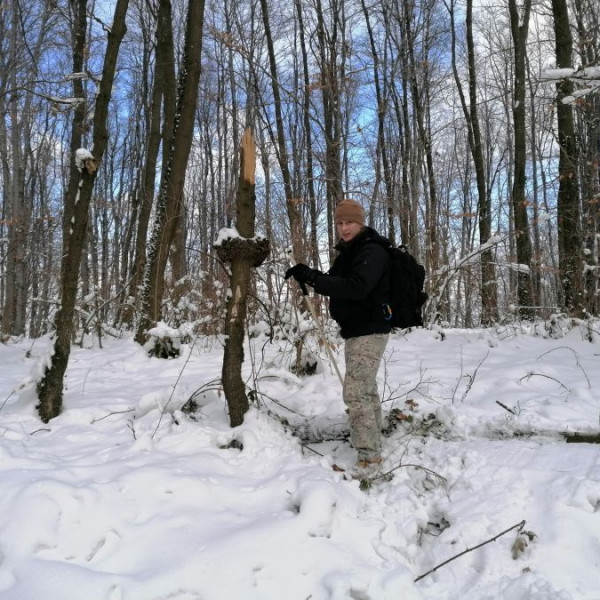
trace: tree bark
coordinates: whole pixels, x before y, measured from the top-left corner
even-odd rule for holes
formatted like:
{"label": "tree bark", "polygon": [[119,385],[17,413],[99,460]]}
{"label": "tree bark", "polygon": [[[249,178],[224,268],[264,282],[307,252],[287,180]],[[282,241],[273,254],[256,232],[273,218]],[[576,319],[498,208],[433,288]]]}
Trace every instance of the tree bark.
{"label": "tree bark", "polygon": [[[71,167],[70,179],[66,194],[63,224],[63,256],[61,266],[61,304],[56,316],[54,345],[51,361],[37,387],[39,402],[37,409],[42,420],[46,422],[59,415],[62,407],[63,381],[70,353],[76,295],[83,247],[87,229],[89,207],[98,164],[101,160],[107,143],[108,135],[106,123],[120,45],[126,31],[125,19],[129,0],[117,0],[112,26],[108,34],[108,39],[102,74],[94,111],[92,159],[87,160],[85,165],[75,165]],[[87,0],[73,0],[75,15],[73,65],[75,74],[82,72],[86,45]],[[75,78],[73,82],[75,97],[82,99],[74,116],[70,151],[74,154],[81,143],[85,114],[82,82]]]}
{"label": "tree bark", "polygon": [[240,177],[236,201],[236,222],[238,233],[243,237],[227,239],[217,248],[218,258],[231,265],[231,275],[230,282],[231,294],[227,303],[225,330],[226,341],[224,351],[222,374],[223,389],[227,401],[231,426],[234,427],[242,424],[244,416],[250,406],[241,373],[244,356],[243,346],[247,308],[247,300],[251,276],[251,269],[262,264],[269,252],[269,241],[264,239],[253,239],[255,234],[255,143],[251,132],[248,128],[244,134],[241,145]]}
{"label": "tree bark", "polygon": [[[49,31],[47,25],[51,12],[50,5],[44,6],[39,16],[40,24],[34,42],[30,45],[19,37],[22,33],[22,10],[17,0],[6,3],[10,21],[10,30],[8,48],[8,63],[4,68],[5,73],[0,76],[0,87],[12,89],[6,108],[3,97],[0,103],[0,114],[10,116],[10,152],[12,168],[3,169],[5,189],[6,219],[8,226],[6,261],[6,278],[3,314],[0,325],[2,332],[11,335],[22,335],[26,334],[27,310],[31,274],[30,263],[31,244],[30,235],[32,208],[34,200],[34,193],[28,193],[29,182],[34,179],[35,152],[32,148],[32,124],[35,112],[32,107],[34,94],[31,88],[39,76],[39,58]],[[2,123],[2,153],[7,156],[5,122]],[[27,68],[23,74],[24,48],[28,51]],[[20,91],[22,87],[26,88],[25,92]]]}
{"label": "tree bark", "polygon": [[324,168],[325,176],[329,247],[330,251],[330,261],[334,258],[335,229],[333,219],[335,207],[343,197],[341,159],[341,134],[340,119],[341,107],[340,86],[337,75],[338,45],[338,18],[337,11],[331,10],[333,22],[330,32],[326,30],[324,13],[321,0],[316,0],[315,6],[317,15],[317,35],[319,54],[320,85],[323,107],[323,129],[325,141],[325,164]]}
{"label": "tree bark", "polygon": [[[456,32],[454,20],[454,1],[449,8],[451,23],[452,49],[452,65],[454,77],[462,108],[468,126],[467,137],[470,150],[474,165],[478,199],[478,210],[479,242],[482,246],[487,243],[491,235],[491,204],[489,195],[478,106],[477,91],[477,71],[475,61],[475,49],[473,33],[473,0],[468,0],[466,11],[466,35],[469,79],[468,84],[469,104],[467,104],[458,72],[456,61]],[[493,249],[487,249],[481,253],[480,263],[481,267],[481,292],[482,308],[481,321],[483,325],[491,325],[497,318],[497,288]]]}
{"label": "tree bark", "polygon": [[150,241],[144,279],[143,301],[142,314],[135,338],[138,343],[145,343],[147,329],[160,318],[165,279],[164,274],[171,244],[175,236],[177,224],[183,209],[183,195],[186,170],[192,143],[201,67],[200,61],[201,55],[204,15],[204,0],[190,0],[187,13],[184,52],[179,79],[177,107],[173,132],[173,139],[169,153],[166,171],[161,183],[152,235]]}
{"label": "tree bark", "polygon": [[[558,132],[558,142],[560,150],[559,161],[558,222],[559,267],[563,290],[563,306],[566,311],[574,316],[582,316],[582,247],[577,166],[577,148],[572,104],[562,101],[573,93],[573,83],[566,78],[557,83],[556,107]],[[557,64],[558,69],[572,67],[572,49],[573,43],[566,0],[552,0]]]}
{"label": "tree bark", "polygon": [[[394,218],[396,212],[392,172],[388,155],[388,150],[385,132],[385,123],[387,116],[387,100],[384,96],[380,79],[380,61],[378,51],[376,47],[374,34],[365,0],[361,0],[361,6],[367,28],[373,63],[373,74],[377,108],[376,170],[375,181],[380,181],[382,169],[385,193],[384,198],[384,204],[387,214],[388,230],[387,235],[392,245],[396,245],[395,222]],[[374,188],[376,194],[377,184]]]}
{"label": "tree bark", "polygon": [[287,211],[291,232],[291,238],[293,253],[297,260],[305,260],[304,233],[299,204],[300,200],[293,195],[286,142],[285,129],[282,110],[282,104],[274,45],[271,31],[267,0],[260,0],[268,54],[271,85],[273,96],[275,115],[277,138],[274,142],[277,150],[277,157],[282,174]]}
{"label": "tree bark", "polygon": [[318,230],[318,219],[313,160],[313,148],[310,109],[311,102],[310,97],[311,92],[309,64],[308,55],[306,47],[302,9],[302,0],[295,0],[296,12],[297,12],[301,54],[302,58],[304,91],[303,96],[302,114],[304,127],[304,136],[306,148],[306,174],[310,219],[310,246],[307,252],[313,265],[319,265]]}
{"label": "tree bark", "polygon": [[[129,304],[122,321],[131,325],[133,321],[133,300],[139,297],[138,288],[142,284],[146,261],[146,247],[148,227],[154,200],[156,173],[161,140],[163,145],[163,172],[161,178],[165,177],[169,151],[171,147],[173,131],[176,99],[176,87],[174,59],[174,48],[172,24],[172,6],[170,0],[160,0],[157,17],[156,30],[156,63],[151,95],[150,112],[148,121],[147,144],[140,194],[141,198],[136,236],[134,260],[129,287]],[[161,135],[161,107],[163,114],[163,126]]]}
{"label": "tree bark", "polygon": [[[512,194],[512,199],[517,261],[519,265],[517,273],[517,290],[519,309],[519,315],[523,318],[533,318],[535,314],[532,290],[531,266],[532,250],[526,196],[526,163],[527,156],[526,113],[526,53],[531,5],[531,0],[524,0],[522,12],[517,5],[516,0],[509,0],[509,11],[514,50],[514,87],[512,107],[514,131],[514,168]],[[522,264],[527,270],[522,269]]]}
{"label": "tree bark", "polygon": [[[402,26],[404,30],[404,50],[407,54],[408,76],[413,105],[416,128],[416,135],[420,146],[418,150],[425,159],[425,172],[428,179],[425,183],[428,195],[425,214],[426,236],[425,262],[427,271],[432,273],[438,268],[440,245],[438,215],[439,205],[431,135],[430,123],[428,118],[429,104],[429,78],[427,60],[417,62],[414,49],[414,39],[415,35],[412,11],[413,7],[406,3],[402,3]],[[425,68],[421,84],[418,74]]]}

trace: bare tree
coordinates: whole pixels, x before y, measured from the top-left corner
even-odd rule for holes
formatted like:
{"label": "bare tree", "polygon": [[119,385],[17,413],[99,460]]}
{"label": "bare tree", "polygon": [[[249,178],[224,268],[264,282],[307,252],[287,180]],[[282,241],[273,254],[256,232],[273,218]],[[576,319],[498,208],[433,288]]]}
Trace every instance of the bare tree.
{"label": "bare tree", "polygon": [[[79,101],[73,117],[71,139],[71,152],[74,159],[64,200],[63,237],[63,255],[61,265],[61,303],[55,319],[55,336],[51,363],[46,369],[37,389],[39,399],[38,412],[44,423],[58,415],[62,407],[63,381],[70,354],[74,312],[81,259],[87,228],[89,207],[98,165],[102,159],[108,138],[107,118],[120,45],[126,31],[125,21],[129,0],[117,0],[112,26],[109,32],[102,73],[94,108],[93,125],[93,143],[90,155],[86,154],[75,161],[76,152],[81,146],[85,115],[85,100],[82,81],[77,76],[73,80],[73,95]],[[74,17],[73,42],[73,72],[78,75],[84,72],[87,24],[87,0],[71,0]]]}
{"label": "bare tree", "polygon": [[[484,142],[480,124],[476,58],[473,30],[473,0],[467,0],[466,13],[466,37],[468,68],[468,104],[464,94],[458,70],[456,54],[456,45],[455,4],[453,0],[448,8],[451,19],[452,53],[452,64],[454,77],[461,105],[467,124],[467,139],[474,166],[478,198],[478,210],[479,242],[483,247],[491,237],[491,201],[484,156]],[[481,255],[481,288],[482,310],[481,322],[485,325],[489,325],[497,319],[497,290],[493,248],[487,248]]]}
{"label": "bare tree", "polygon": [[[576,129],[579,133],[581,158],[578,162],[582,204],[582,236],[585,246],[585,261],[583,279],[584,304],[588,315],[597,315],[600,308],[600,130],[600,94],[597,86],[595,92],[588,93],[575,103],[578,120]],[[578,54],[581,67],[580,71],[590,71],[593,75],[594,68],[600,66],[600,37],[596,34],[600,26],[600,8],[595,1],[583,0],[575,0],[573,13],[576,25]]]}
{"label": "bare tree", "polygon": [[380,69],[380,59],[375,40],[375,34],[370,20],[369,13],[365,0],[361,0],[361,6],[367,28],[368,38],[373,60],[373,81],[375,89],[375,93],[377,116],[377,135],[374,190],[376,194],[380,179],[383,175],[384,191],[384,204],[387,208],[388,218],[388,236],[392,244],[396,245],[395,220],[395,192],[391,164],[389,156],[390,148],[387,141],[385,124],[388,117],[388,99],[385,94],[385,84],[381,82]]}
{"label": "bare tree", "polygon": [[[582,315],[582,284],[581,280],[582,262],[582,246],[579,199],[579,187],[577,165],[578,156],[572,104],[562,101],[572,94],[574,85],[569,78],[564,78],[556,84],[556,107],[559,149],[558,234],[559,264],[564,296],[563,305],[570,314],[577,316]],[[552,7],[557,68],[572,68],[572,50],[573,44],[568,9],[566,0],[552,0]]]}
{"label": "bare tree", "polygon": [[159,319],[164,291],[164,277],[171,244],[173,242],[183,209],[183,194],[186,170],[192,143],[201,67],[200,63],[202,43],[204,12],[204,0],[189,0],[186,22],[186,29],[183,59],[179,76],[177,106],[173,131],[173,140],[169,151],[167,164],[156,205],[156,214],[149,248],[144,280],[142,315],[136,333],[136,342],[143,343],[146,338],[146,333],[152,323]]}
{"label": "bare tree", "polygon": [[[168,164],[168,153],[171,148],[175,115],[176,91],[175,66],[172,15],[172,8],[170,0],[159,0],[156,20],[155,53],[155,67],[150,96],[150,105],[147,113],[145,154],[139,192],[136,196],[138,203],[134,208],[137,219],[137,225],[135,239],[135,251],[128,289],[129,300],[122,320],[129,325],[133,324],[134,301],[139,297],[138,290],[143,281],[143,276],[146,262],[147,236],[156,187],[156,174],[161,140],[163,151],[163,167],[162,178],[166,177],[166,168]],[[149,69],[146,65],[142,74],[150,78]]]}
{"label": "bare tree", "polygon": [[296,260],[305,260],[305,249],[303,227],[300,209],[300,199],[294,197],[288,156],[285,125],[283,116],[281,90],[278,74],[274,43],[272,33],[267,0],[260,0],[263,24],[266,41],[275,115],[276,137],[272,140],[276,147],[277,157],[283,181],[286,206],[291,232],[292,247]]}
{"label": "bare tree", "polygon": [[[4,222],[8,224],[6,256],[6,278],[1,329],[5,334],[22,335],[26,333],[27,311],[31,275],[30,262],[30,237],[34,198],[30,192],[41,182],[36,181],[34,170],[36,158],[32,138],[35,109],[33,88],[39,76],[39,64],[40,56],[49,33],[49,25],[52,15],[50,4],[45,4],[41,7],[24,8],[17,0],[10,0],[0,17],[7,42],[5,64],[0,70],[0,89],[6,93],[0,93],[0,153],[2,157],[5,206]],[[7,115],[8,127],[3,115]],[[30,35],[28,27],[33,29]]]}
{"label": "bare tree", "polygon": [[302,62],[303,91],[302,98],[302,114],[304,130],[304,144],[306,151],[306,181],[310,218],[310,242],[308,252],[313,265],[319,265],[318,240],[318,224],[317,201],[315,186],[315,173],[313,161],[313,139],[311,117],[311,89],[309,61],[303,16],[302,4],[301,0],[294,0],[298,22],[299,40]]}
{"label": "bare tree", "polygon": [[534,317],[533,304],[538,305],[532,294],[531,265],[532,251],[528,214],[528,202],[526,196],[527,126],[526,103],[527,78],[526,67],[526,53],[531,7],[531,0],[524,0],[522,8],[518,6],[516,0],[509,0],[509,12],[514,51],[514,88],[512,105],[514,133],[514,166],[512,200],[518,266],[517,279],[517,288],[520,317]]}

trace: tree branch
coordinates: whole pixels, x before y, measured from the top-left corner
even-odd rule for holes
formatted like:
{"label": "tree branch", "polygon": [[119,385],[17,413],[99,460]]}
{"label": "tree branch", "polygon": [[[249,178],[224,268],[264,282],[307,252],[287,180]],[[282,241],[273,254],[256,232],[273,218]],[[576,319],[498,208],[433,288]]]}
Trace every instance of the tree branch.
{"label": "tree branch", "polygon": [[525,525],[526,521],[523,520],[493,537],[471,548],[468,548],[462,552],[439,564],[430,570],[414,579],[414,583],[418,581],[442,567],[458,558],[483,546],[491,542],[495,541],[499,538],[512,530],[516,529],[520,532]]}

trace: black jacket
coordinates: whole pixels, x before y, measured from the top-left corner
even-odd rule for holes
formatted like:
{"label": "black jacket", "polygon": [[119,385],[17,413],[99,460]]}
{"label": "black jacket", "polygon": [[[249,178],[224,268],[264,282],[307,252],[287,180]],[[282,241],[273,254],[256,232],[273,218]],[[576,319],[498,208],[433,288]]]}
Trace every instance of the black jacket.
{"label": "black jacket", "polygon": [[390,333],[391,325],[384,307],[390,301],[390,258],[386,248],[390,245],[388,240],[369,227],[364,227],[354,239],[349,242],[340,241],[335,248],[340,252],[328,273],[317,277],[314,288],[317,293],[330,297],[330,312],[333,319],[337,321],[341,328],[341,334],[344,339],[379,333]]}

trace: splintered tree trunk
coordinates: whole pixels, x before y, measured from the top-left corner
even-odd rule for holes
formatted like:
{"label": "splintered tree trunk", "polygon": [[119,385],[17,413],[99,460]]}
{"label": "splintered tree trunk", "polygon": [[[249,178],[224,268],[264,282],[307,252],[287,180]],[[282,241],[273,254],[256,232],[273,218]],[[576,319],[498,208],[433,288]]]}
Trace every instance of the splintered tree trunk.
{"label": "splintered tree trunk", "polygon": [[[63,256],[61,266],[61,304],[56,316],[55,325],[56,332],[51,363],[37,387],[39,402],[37,407],[41,419],[46,422],[59,415],[62,407],[63,381],[69,358],[75,304],[82,252],[84,246],[87,228],[89,207],[98,164],[102,157],[107,143],[108,135],[106,123],[120,45],[126,31],[125,19],[129,0],[117,0],[113,23],[109,33],[102,74],[95,106],[93,122],[93,144],[92,153],[94,157],[72,167],[69,185],[66,193],[63,223]],[[76,3],[76,14],[74,52],[74,73],[82,72],[86,45],[87,1],[81,0]],[[86,113],[82,102],[74,117],[71,149],[74,153],[82,139],[81,133]],[[76,97],[83,99],[83,89],[80,81],[75,79],[73,84]]]}
{"label": "splintered tree trunk", "polygon": [[226,342],[224,352],[222,375],[222,384],[228,405],[231,427],[241,425],[249,404],[241,371],[244,355],[243,347],[245,323],[247,310],[247,300],[252,268],[261,265],[269,253],[269,242],[265,239],[254,239],[255,207],[255,143],[251,132],[248,128],[244,134],[241,146],[241,164],[240,177],[236,202],[236,226],[241,237],[230,238],[217,248],[218,257],[231,266],[230,288],[232,293],[228,300],[225,327]]}

